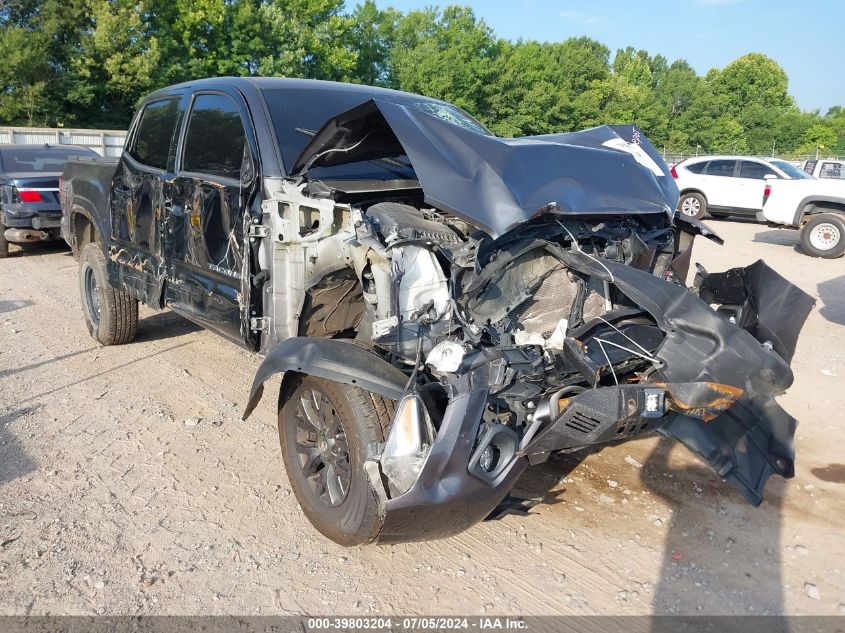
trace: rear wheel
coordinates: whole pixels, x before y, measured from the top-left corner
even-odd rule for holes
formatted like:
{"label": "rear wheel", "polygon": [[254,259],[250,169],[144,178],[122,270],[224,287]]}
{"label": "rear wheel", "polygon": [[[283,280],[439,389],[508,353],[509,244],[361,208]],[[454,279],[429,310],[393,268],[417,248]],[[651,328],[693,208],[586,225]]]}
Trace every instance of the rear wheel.
{"label": "rear wheel", "polygon": [[842,215],[832,214],[821,214],[813,216],[800,230],[799,237],[802,248],[810,256],[825,258],[836,258],[842,256],[845,251],[845,219]]}
{"label": "rear wheel", "polygon": [[9,244],[5,237],[5,233],[6,227],[0,222],[0,258],[4,258],[8,256],[9,250]]}
{"label": "rear wheel", "polygon": [[307,518],[318,531],[328,538],[342,545],[353,546],[374,541],[381,528],[378,501],[363,468],[368,444],[383,442],[393,414],[393,402],[358,388],[311,376],[299,375],[287,386],[278,415],[279,436],[284,463],[294,493]]}
{"label": "rear wheel", "polygon": [[701,194],[692,192],[681,196],[678,203],[678,210],[683,214],[691,218],[699,219],[705,215],[707,211],[707,204],[705,199]]}
{"label": "rear wheel", "polygon": [[108,282],[105,257],[99,243],[89,243],[84,248],[80,257],[79,279],[81,300],[86,325],[91,336],[103,345],[115,345],[131,342],[136,336],[138,324],[138,301],[124,291],[113,288]]}

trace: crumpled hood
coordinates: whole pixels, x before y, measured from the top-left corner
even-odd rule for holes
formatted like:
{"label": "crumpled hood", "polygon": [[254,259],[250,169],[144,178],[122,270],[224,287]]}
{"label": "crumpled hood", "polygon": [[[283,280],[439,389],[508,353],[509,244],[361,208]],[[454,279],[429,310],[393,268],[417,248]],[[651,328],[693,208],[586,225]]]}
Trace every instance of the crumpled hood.
{"label": "crumpled hood", "polygon": [[495,238],[539,214],[547,212],[584,215],[674,213],[679,191],[659,154],[635,125],[603,126],[578,132],[506,139],[481,134],[439,118],[412,104],[373,99],[329,120],[313,138],[292,167],[292,175],[305,175],[311,167],[340,165],[365,160],[406,155],[414,168],[427,203],[472,223]]}

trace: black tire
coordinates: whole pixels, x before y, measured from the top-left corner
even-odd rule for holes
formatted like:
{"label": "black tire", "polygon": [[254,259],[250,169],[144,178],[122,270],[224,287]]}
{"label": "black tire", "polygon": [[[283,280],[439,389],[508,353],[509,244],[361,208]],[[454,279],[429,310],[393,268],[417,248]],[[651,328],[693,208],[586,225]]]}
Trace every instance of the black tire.
{"label": "black tire", "polygon": [[278,426],[283,461],[294,493],[306,517],[319,532],[336,543],[346,546],[355,546],[371,542],[377,537],[382,525],[376,496],[370,485],[363,467],[369,443],[383,442],[394,413],[394,402],[358,388],[311,376],[299,375],[285,386],[285,393],[281,393]]}
{"label": "black tire", "polygon": [[699,219],[703,217],[707,212],[707,202],[703,195],[695,192],[690,192],[682,195],[678,202],[677,208],[678,212],[692,218]]}
{"label": "black tire", "polygon": [[101,245],[97,243],[90,243],[85,246],[80,255],[79,283],[82,306],[86,325],[91,336],[103,345],[115,345],[129,343],[136,337],[138,325],[138,301],[124,291],[113,288],[108,282],[106,262]]}
{"label": "black tire", "polygon": [[801,246],[805,253],[811,256],[831,259],[839,257],[845,254],[845,218],[840,214],[830,214],[812,215],[810,219],[801,229],[799,235]]}
{"label": "black tire", "polygon": [[9,244],[5,237],[5,233],[6,227],[0,222],[0,258],[6,258],[9,253]]}

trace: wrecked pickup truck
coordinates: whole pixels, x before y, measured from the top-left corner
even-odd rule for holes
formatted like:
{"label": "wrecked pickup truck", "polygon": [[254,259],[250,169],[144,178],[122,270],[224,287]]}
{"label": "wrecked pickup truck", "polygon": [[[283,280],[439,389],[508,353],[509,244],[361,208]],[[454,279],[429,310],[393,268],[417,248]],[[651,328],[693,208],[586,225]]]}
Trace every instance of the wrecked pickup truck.
{"label": "wrecked pickup truck", "polygon": [[719,240],[703,223],[675,215],[678,190],[658,154],[635,126],[605,126],[581,132],[511,139],[497,138],[464,111],[442,101],[369,87],[301,80],[240,78],[201,80],[161,90],[145,99],[131,126],[123,155],[117,164],[70,162],[64,174],[62,197],[68,238],[80,258],[80,283],[84,318],[92,335],[103,344],[128,343],[136,333],[138,302],[169,308],[263,356],[243,418],[253,412],[271,376],[281,374],[277,421],[283,458],[293,491],[310,522],[328,538],[345,545],[423,540],[456,534],[498,511],[525,468],[556,453],[623,441],[656,431],[686,445],[753,504],[759,504],[769,475],[793,476],[795,420],[774,401],[793,382],[790,361],[813,300],[760,262],[714,275],[699,269],[692,289],[685,287],[694,237]]}

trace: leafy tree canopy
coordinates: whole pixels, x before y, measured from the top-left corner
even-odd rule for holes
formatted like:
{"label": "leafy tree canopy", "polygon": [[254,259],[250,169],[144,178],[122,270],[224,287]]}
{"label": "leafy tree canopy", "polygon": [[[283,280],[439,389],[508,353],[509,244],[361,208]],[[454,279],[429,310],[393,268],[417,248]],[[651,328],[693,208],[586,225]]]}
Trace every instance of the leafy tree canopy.
{"label": "leafy tree canopy", "polygon": [[699,152],[808,153],[845,154],[845,108],[837,105],[824,114],[800,111],[789,93],[787,75],[773,59],[753,52],[701,77],[685,60],[672,60],[630,47],[613,52],[598,41],[585,37],[553,42],[503,40],[468,7],[450,6],[405,12],[378,8],[372,0],[366,0],[351,8],[339,0],[0,0],[0,124],[125,128],[139,99],[150,91],[180,81],[218,75],[290,76],[355,82],[396,88],[449,100],[480,119],[499,135],[514,136],[559,132],[608,123],[636,122],[658,147],[672,153]]}

